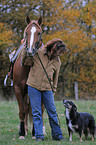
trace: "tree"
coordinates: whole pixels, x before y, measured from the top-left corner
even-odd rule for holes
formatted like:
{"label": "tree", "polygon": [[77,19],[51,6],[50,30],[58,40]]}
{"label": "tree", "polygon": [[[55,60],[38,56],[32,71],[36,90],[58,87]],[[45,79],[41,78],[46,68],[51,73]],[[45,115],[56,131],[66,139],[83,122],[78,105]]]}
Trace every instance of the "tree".
{"label": "tree", "polygon": [[[60,81],[59,84],[64,84],[64,86],[65,88],[62,88],[65,90],[65,93],[63,94],[63,97],[64,95],[67,96],[67,95],[71,97],[74,96],[74,93],[72,93],[73,88],[74,89],[74,83],[75,81],[78,81],[78,83],[81,83],[86,82],[86,84],[85,83],[83,84],[83,87],[81,85],[79,85],[79,89],[81,91],[81,86],[84,92],[86,90],[87,93],[87,90],[86,90],[86,84],[91,84],[91,88],[92,88],[92,82],[91,81],[92,74],[93,74],[94,77],[95,79],[95,73],[94,74],[92,73],[92,68],[94,67],[93,70],[95,70],[95,65],[93,65],[93,62],[95,62],[95,59],[91,59],[92,55],[94,55],[94,58],[95,58],[95,54],[92,53],[93,49],[96,49],[96,46],[94,45],[94,48],[93,48],[93,44],[95,44],[96,41],[95,38],[96,38],[96,25],[95,9],[96,9],[96,2],[94,0],[90,2],[86,1],[85,5],[82,5],[82,3],[79,3],[79,1],[69,1],[69,3],[66,4],[66,6],[64,6],[64,4],[61,4],[61,6],[59,5],[60,3],[58,3],[58,7],[56,7],[56,4],[55,5],[53,5],[54,7],[52,7],[53,13],[51,17],[51,20],[50,20],[51,22],[47,23],[47,20],[45,25],[48,25],[49,24],[49,29],[51,27],[51,29],[47,32],[47,35],[45,33],[44,38],[45,38],[45,42],[47,42],[50,39],[54,38],[55,37],[61,38],[67,44],[67,48],[69,49],[69,55],[67,55],[67,57],[64,56],[64,57],[61,58],[62,59],[63,64],[65,64],[65,65],[62,65],[62,67],[61,67],[62,76],[60,75],[61,78],[63,79],[63,80],[60,79]],[[66,73],[64,69],[65,68],[66,64],[69,64],[67,66]],[[71,91],[70,94],[68,95],[68,90],[71,88]],[[92,64],[92,67],[90,65],[88,65],[88,60],[90,60],[90,62],[89,63]],[[92,89],[89,89],[89,92],[91,91],[92,92]],[[81,77],[81,72],[82,72],[83,76]],[[88,56],[90,57],[90,59],[88,59]],[[84,64],[86,62],[86,67]],[[66,79],[63,78],[66,76]],[[92,53],[92,55],[88,55]],[[87,68],[89,68],[89,71],[88,70]],[[87,72],[89,73],[86,75]],[[63,10],[63,13],[62,13],[62,10]],[[59,87],[63,86],[63,85],[60,86]],[[80,80],[82,78],[82,80]],[[67,89],[65,89],[67,87]],[[71,5],[70,5],[71,2]],[[83,65],[84,65],[84,68]],[[69,84],[69,85],[66,85]],[[90,71],[90,73],[89,72]]]}
{"label": "tree", "polygon": [[20,0],[3,0],[0,6],[1,17],[1,21],[4,23],[6,23],[11,26],[11,28],[15,34],[16,35],[15,42],[15,46],[18,47],[19,43],[17,42],[20,42],[23,37],[24,30],[26,26],[26,24],[25,20],[27,15],[29,15],[31,19],[36,19],[34,20],[39,19],[37,18],[41,15],[37,14],[36,10],[39,2],[39,0],[32,1],[32,0],[31,1],[27,0],[26,1],[24,0],[18,1]]}
{"label": "tree", "polygon": [[0,23],[0,93],[2,89],[5,96],[5,94],[9,94],[10,90],[13,91],[11,90],[13,89],[4,87],[4,79],[6,75],[6,74],[8,71],[8,67],[10,63],[9,62],[8,53],[9,55],[12,46],[14,46],[13,44],[14,40],[13,37],[13,33],[10,27],[9,25],[8,27],[8,25],[4,23]]}
{"label": "tree", "polygon": [[[56,38],[56,37],[62,39],[66,44],[69,51],[65,55],[61,57],[62,63],[59,80],[57,92],[57,96],[66,96],[74,97],[74,86],[75,82],[78,82],[79,93],[79,97],[83,97],[86,91],[86,95],[91,96],[95,94],[96,75],[95,74],[96,69],[95,64],[96,60],[94,59],[96,58],[95,54],[96,50],[96,1],[94,0],[70,0],[66,1],[62,0],[45,0],[47,1],[41,0],[35,0],[30,1],[28,0],[24,1],[24,0],[20,1],[16,0],[6,1],[4,0],[1,4],[1,16],[2,14],[1,21],[3,22],[7,22],[7,24],[11,24],[11,27],[16,36],[14,43],[17,47],[23,36],[23,32],[26,25],[25,20],[26,15],[29,15],[31,18],[36,20],[41,15],[43,18],[43,40],[44,44],[51,39]],[[94,92],[93,90],[94,87]]]}

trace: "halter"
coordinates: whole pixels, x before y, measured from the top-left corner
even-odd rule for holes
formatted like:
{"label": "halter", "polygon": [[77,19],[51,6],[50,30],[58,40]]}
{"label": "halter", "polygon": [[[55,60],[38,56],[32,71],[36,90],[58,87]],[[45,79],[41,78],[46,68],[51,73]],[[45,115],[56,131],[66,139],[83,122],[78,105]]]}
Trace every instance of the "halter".
{"label": "halter", "polygon": [[[28,36],[27,32],[26,32],[29,26],[33,24],[37,26],[41,31],[42,33],[42,30],[38,23],[36,22],[38,21],[33,21],[35,20],[31,21],[27,27],[25,28],[24,35],[24,41],[26,48],[27,55],[34,56],[37,51],[40,47],[40,42],[42,42],[42,36],[40,34],[40,37],[39,42],[36,42],[35,46],[32,50],[32,52],[28,50],[30,50],[29,46],[28,48],[28,44],[27,40],[26,40]],[[34,33],[36,31],[35,29]]]}
{"label": "halter", "polygon": [[[29,52],[29,47],[28,47],[28,44],[27,41],[25,41],[26,43],[25,45],[26,46],[26,51],[28,56],[29,55],[29,56],[34,56],[36,52],[36,54],[39,48],[40,48],[40,42],[42,42],[42,36],[40,36],[39,42],[35,44],[35,48],[32,50],[32,53]],[[26,35],[27,36],[27,35]],[[26,38],[27,38],[27,37]]]}

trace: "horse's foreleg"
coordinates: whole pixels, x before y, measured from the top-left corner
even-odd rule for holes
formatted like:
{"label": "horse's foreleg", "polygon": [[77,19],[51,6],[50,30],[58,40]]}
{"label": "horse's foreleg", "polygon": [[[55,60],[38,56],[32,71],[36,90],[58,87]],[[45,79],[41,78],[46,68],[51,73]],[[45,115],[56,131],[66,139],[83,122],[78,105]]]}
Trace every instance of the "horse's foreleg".
{"label": "horse's foreleg", "polygon": [[21,136],[25,136],[25,125],[24,121],[25,117],[24,102],[24,98],[22,94],[21,90],[19,86],[15,85],[15,94],[18,102],[19,108],[19,114],[20,122],[20,126],[19,135]]}
{"label": "horse's foreleg", "polygon": [[24,99],[24,103],[25,113],[25,135],[27,135],[28,129],[28,120],[29,108],[29,99],[28,95],[25,95]]}

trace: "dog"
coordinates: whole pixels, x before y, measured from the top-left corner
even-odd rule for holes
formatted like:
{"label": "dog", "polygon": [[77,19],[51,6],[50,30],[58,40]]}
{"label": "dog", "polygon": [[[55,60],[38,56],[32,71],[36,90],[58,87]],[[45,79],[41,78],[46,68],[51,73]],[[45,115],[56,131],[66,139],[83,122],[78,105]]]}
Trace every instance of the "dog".
{"label": "dog", "polygon": [[66,116],[66,122],[68,129],[69,137],[69,141],[72,141],[72,134],[73,132],[77,132],[79,134],[80,140],[81,142],[82,140],[82,135],[84,132],[85,138],[86,140],[88,136],[89,131],[92,136],[92,141],[94,141],[95,127],[95,120],[93,116],[91,114],[87,113],[81,113],[77,112],[77,108],[75,104],[71,101],[63,100],[64,107],[66,108],[65,114]]}

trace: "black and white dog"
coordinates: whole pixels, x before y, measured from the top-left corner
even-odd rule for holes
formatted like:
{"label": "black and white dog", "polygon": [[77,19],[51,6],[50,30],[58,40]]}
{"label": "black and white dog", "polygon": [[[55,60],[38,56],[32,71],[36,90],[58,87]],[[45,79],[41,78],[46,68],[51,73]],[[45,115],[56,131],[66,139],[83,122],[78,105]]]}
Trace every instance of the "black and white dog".
{"label": "black and white dog", "polygon": [[95,122],[94,118],[91,114],[87,113],[81,113],[77,112],[77,108],[75,104],[71,101],[63,100],[63,103],[66,109],[65,113],[66,117],[66,123],[68,128],[69,138],[70,136],[70,141],[72,141],[72,133],[75,132],[79,133],[80,139],[81,142],[82,140],[82,133],[84,133],[86,140],[88,136],[89,131],[92,136],[92,140],[94,140],[95,126]]}

